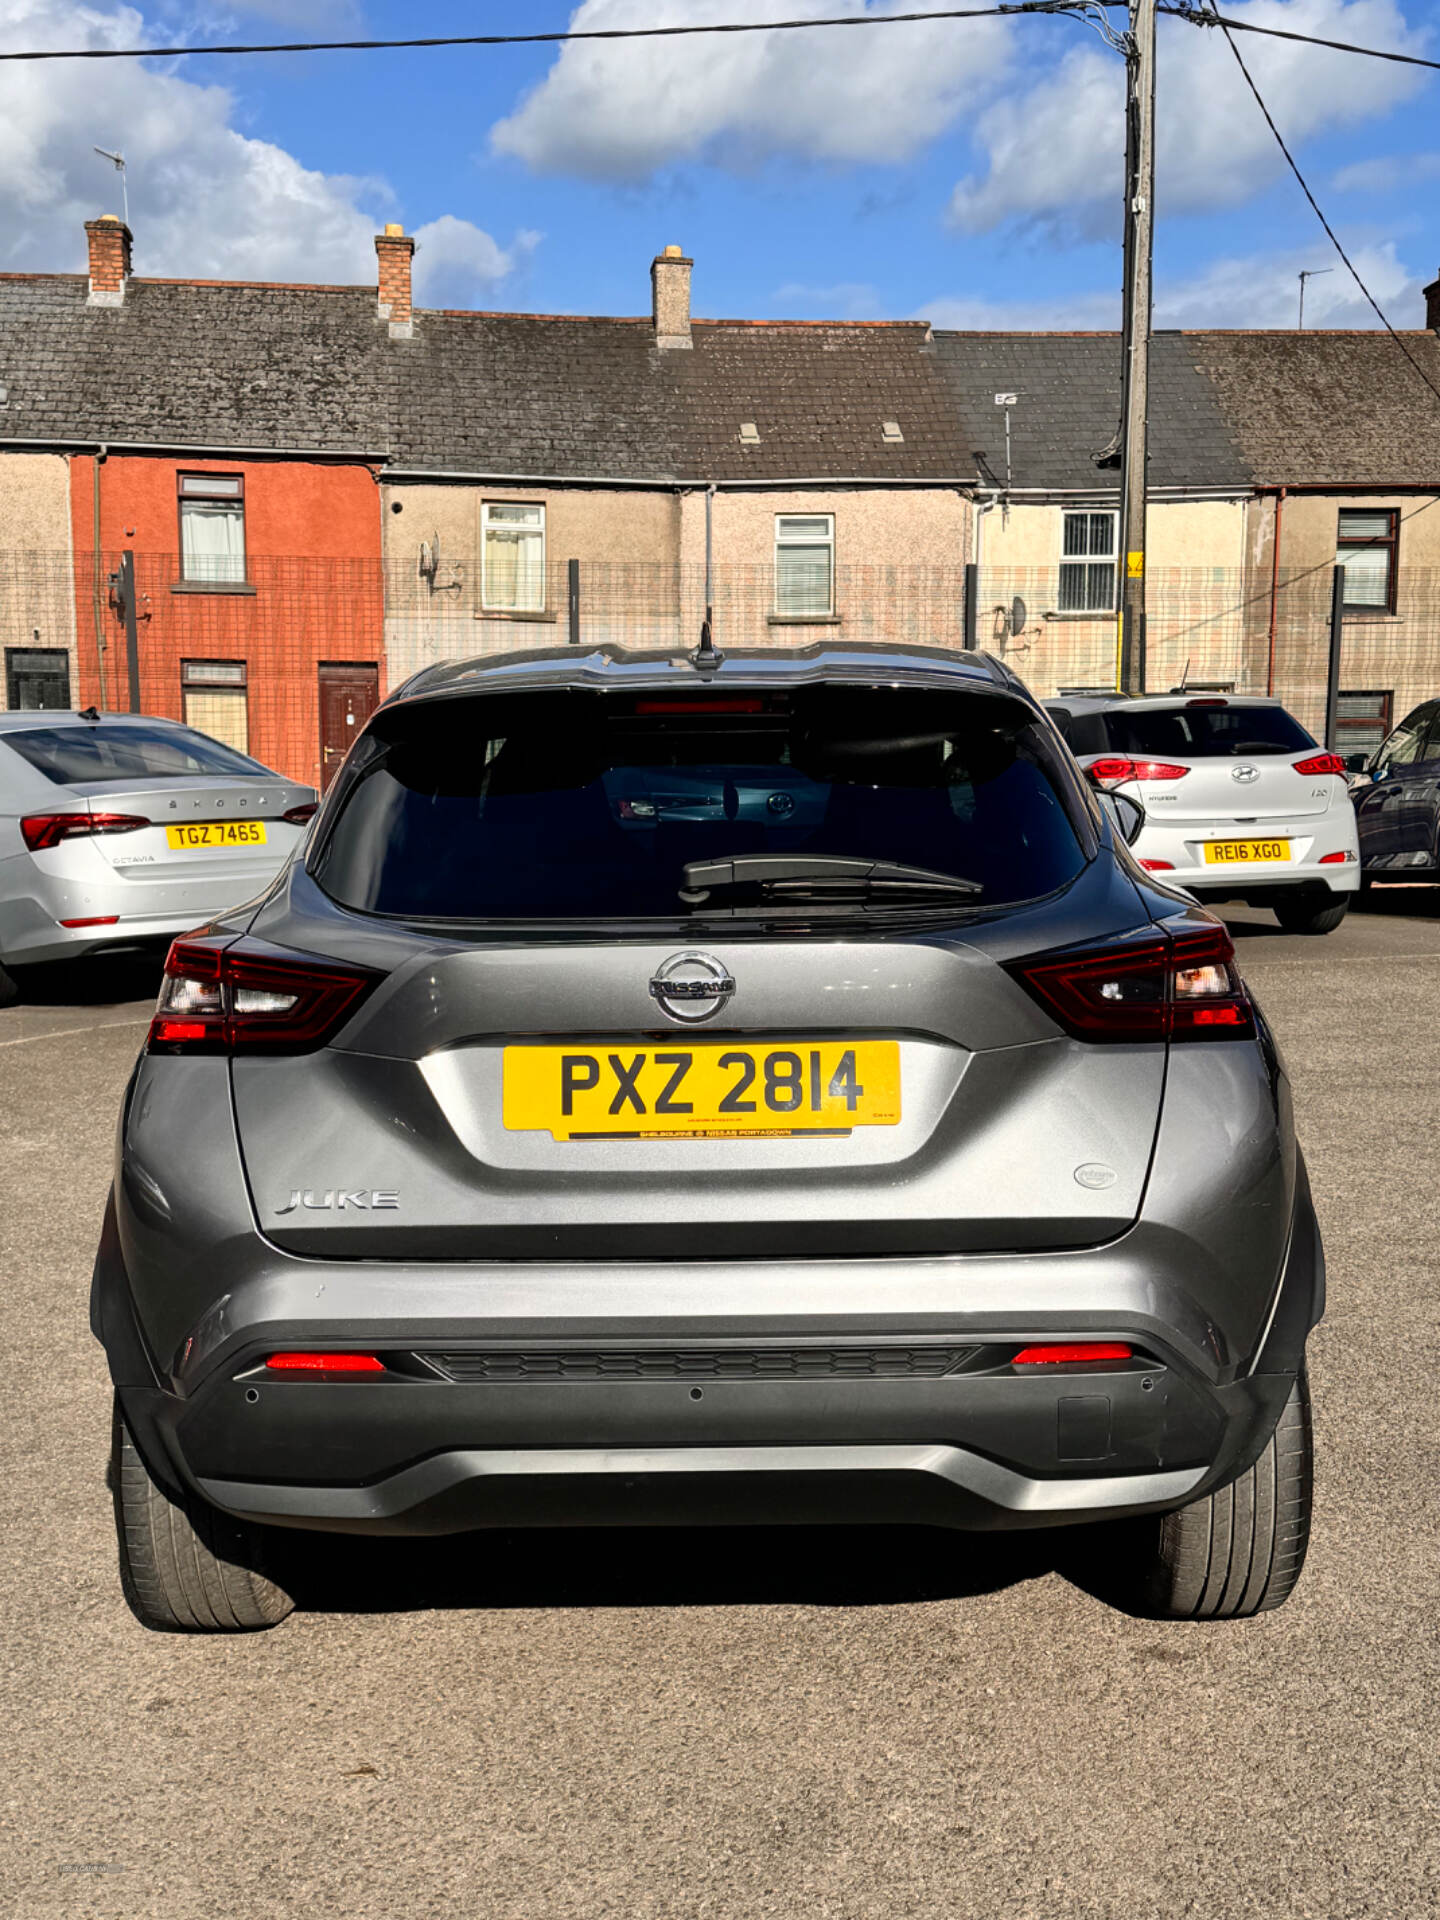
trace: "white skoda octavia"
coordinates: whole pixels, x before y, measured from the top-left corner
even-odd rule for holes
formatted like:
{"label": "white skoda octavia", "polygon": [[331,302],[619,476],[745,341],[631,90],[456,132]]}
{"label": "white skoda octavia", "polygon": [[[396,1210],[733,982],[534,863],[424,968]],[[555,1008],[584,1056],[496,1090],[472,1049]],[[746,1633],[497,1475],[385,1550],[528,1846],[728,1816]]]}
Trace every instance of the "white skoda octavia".
{"label": "white skoda octavia", "polygon": [[1229,898],[1272,909],[1285,930],[1322,935],[1338,927],[1360,882],[1358,833],[1342,758],[1322,748],[1277,701],[1258,697],[1179,693],[1162,696],[1080,695],[1048,701],[1047,707],[1086,774],[1101,789],[1128,794],[1142,803],[1147,820],[1132,849],[1143,868],[1208,902]]}

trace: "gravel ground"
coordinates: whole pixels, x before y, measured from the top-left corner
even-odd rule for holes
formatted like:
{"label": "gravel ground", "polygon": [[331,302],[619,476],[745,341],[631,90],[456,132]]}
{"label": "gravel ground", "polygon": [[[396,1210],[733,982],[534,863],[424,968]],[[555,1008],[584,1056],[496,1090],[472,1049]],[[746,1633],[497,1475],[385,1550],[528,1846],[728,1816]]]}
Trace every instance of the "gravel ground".
{"label": "gravel ground", "polygon": [[52,975],[0,1018],[0,1300],[10,1413],[0,1430],[4,1610],[0,1908],[25,1916],[431,1915],[453,1911],[499,1920],[1019,1919],[1023,1916],[1315,1916],[1317,1920],[1428,1920],[1440,1907],[1436,1806],[1440,1469],[1433,1383],[1439,1361],[1440,898],[1409,888],[1385,894],[1329,939],[1284,938],[1265,914],[1234,914],[1242,961],[1285,1045],[1330,1259],[1330,1313],[1311,1346],[1320,1476],[1312,1559],[1294,1600],[1278,1613],[1236,1626],[1158,1626],[1117,1615],[1056,1569],[1050,1542],[860,1531],[527,1535],[416,1544],[333,1542],[312,1560],[298,1613],[278,1633],[228,1641],[149,1635],[121,1601],[104,1475],[108,1389],[84,1310],[119,1095],[142,1031],[154,972]]}

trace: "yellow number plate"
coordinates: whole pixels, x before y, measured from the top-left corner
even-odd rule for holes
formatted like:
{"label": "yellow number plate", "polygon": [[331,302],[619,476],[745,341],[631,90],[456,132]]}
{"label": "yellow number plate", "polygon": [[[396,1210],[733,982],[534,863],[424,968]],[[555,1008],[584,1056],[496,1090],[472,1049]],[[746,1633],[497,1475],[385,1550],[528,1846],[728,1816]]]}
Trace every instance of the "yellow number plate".
{"label": "yellow number plate", "polygon": [[189,850],[250,847],[267,844],[267,829],[263,822],[256,821],[236,821],[186,824],[166,827],[168,845],[174,849]]}
{"label": "yellow number plate", "polygon": [[1257,862],[1287,862],[1291,856],[1291,842],[1287,839],[1220,841],[1205,844],[1204,859],[1209,864],[1241,864]]}
{"label": "yellow number plate", "polygon": [[846,1132],[858,1125],[895,1126],[901,1118],[899,1044],[894,1042],[748,1044],[730,1041],[696,1044],[676,1041],[642,1048],[623,1043],[507,1047],[503,1063],[503,1120],[507,1131],[547,1131],[556,1139],[746,1136]]}

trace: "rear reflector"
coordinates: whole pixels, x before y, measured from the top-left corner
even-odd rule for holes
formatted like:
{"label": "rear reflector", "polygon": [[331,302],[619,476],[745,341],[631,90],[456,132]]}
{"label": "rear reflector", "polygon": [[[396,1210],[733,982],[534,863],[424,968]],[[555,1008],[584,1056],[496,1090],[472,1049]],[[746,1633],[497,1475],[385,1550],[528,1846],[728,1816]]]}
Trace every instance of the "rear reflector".
{"label": "rear reflector", "polygon": [[1069,1034],[1092,1043],[1243,1038],[1255,1034],[1253,1007],[1234,963],[1234,949],[1227,930],[1219,923],[1182,923],[1168,931],[1156,930],[1129,940],[1007,963],[1007,970]]}
{"label": "rear reflector", "polygon": [[1174,870],[1174,864],[1166,860],[1147,858],[1142,858],[1139,862],[1142,868],[1153,872]]}
{"label": "rear reflector", "polygon": [[1016,1366],[1042,1366],[1130,1360],[1133,1351],[1128,1344],[1097,1342],[1031,1346],[1025,1348],[1015,1356],[1012,1364]]}
{"label": "rear reflector", "polygon": [[115,813],[97,813],[63,812],[27,816],[21,819],[20,825],[23,839],[30,852],[48,850],[69,839],[131,832],[151,826],[152,822],[147,817]]}
{"label": "rear reflector", "polygon": [[343,967],[281,950],[250,946],[227,937],[201,937],[174,942],[170,950],[147,1045],[149,1052],[300,1054],[325,1045],[382,977],[362,969]]}
{"label": "rear reflector", "polygon": [[1331,864],[1344,863],[1355,857],[1347,850],[1333,851],[1322,856],[1318,864]]}
{"label": "rear reflector", "polygon": [[1186,766],[1158,761],[1111,756],[1098,759],[1090,763],[1086,769],[1089,778],[1104,788],[1132,781],[1174,781],[1185,777],[1191,770]]}
{"label": "rear reflector", "polygon": [[1315,755],[1293,764],[1293,770],[1299,774],[1308,776],[1327,775],[1343,776],[1346,772],[1344,760],[1336,754],[1327,752]]}
{"label": "rear reflector", "polygon": [[381,1373],[386,1371],[383,1362],[374,1355],[357,1353],[331,1352],[283,1352],[272,1354],[266,1361],[267,1370],[280,1372]]}
{"label": "rear reflector", "polygon": [[118,924],[119,915],[65,919],[58,922],[62,927],[68,929],[80,929],[98,926],[105,926]]}

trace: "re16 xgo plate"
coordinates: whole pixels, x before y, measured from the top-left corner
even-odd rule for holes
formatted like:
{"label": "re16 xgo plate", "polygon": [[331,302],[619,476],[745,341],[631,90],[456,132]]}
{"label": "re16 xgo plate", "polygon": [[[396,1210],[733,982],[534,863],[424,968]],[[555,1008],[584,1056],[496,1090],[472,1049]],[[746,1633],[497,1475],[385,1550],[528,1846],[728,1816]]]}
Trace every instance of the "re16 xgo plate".
{"label": "re16 xgo plate", "polygon": [[898,1124],[901,1116],[899,1044],[893,1041],[748,1043],[721,1041],[703,1044],[518,1046],[506,1047],[503,1059],[503,1122],[509,1131],[547,1131],[556,1139],[743,1136],[846,1132],[857,1126]]}
{"label": "re16 xgo plate", "polygon": [[172,849],[187,850],[258,846],[267,844],[267,829],[262,821],[242,821],[198,823],[168,826],[166,830],[168,844]]}
{"label": "re16 xgo plate", "polygon": [[1236,864],[1289,861],[1291,854],[1291,842],[1287,839],[1257,839],[1255,840],[1219,841],[1207,843],[1204,848],[1205,862],[1212,864]]}

